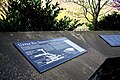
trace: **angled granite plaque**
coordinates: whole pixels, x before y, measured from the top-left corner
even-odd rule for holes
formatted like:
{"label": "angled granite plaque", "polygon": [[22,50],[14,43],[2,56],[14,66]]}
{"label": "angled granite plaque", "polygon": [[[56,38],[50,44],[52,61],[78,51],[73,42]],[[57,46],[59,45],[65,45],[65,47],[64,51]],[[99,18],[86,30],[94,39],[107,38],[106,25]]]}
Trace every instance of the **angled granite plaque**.
{"label": "angled granite plaque", "polygon": [[115,46],[120,46],[120,34],[116,34],[118,35],[98,35],[110,45],[114,47]]}
{"label": "angled granite plaque", "polygon": [[82,54],[86,52],[88,50],[86,50],[69,40],[70,39],[64,38],[53,38],[55,39],[43,40],[30,41],[22,42],[17,42],[13,44],[18,48],[18,49],[27,59],[37,70],[41,73],[60,64],[69,60]]}

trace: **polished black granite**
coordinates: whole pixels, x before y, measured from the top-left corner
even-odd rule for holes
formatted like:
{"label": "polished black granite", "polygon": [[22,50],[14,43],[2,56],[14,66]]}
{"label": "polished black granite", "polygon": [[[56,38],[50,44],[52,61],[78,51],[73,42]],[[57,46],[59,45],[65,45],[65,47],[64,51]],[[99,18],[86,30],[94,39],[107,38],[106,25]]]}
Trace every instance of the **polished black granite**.
{"label": "polished black granite", "polygon": [[114,34],[110,35],[98,35],[111,46],[114,47],[120,47],[120,34]]}
{"label": "polished black granite", "polygon": [[15,47],[21,52],[21,55],[22,53],[24,57],[25,55],[25,58],[41,73],[42,73],[48,70],[65,62],[83,54],[84,53],[88,51],[83,48],[79,46],[73,42],[68,39],[64,37],[61,38],[55,38],[44,40],[38,40],[30,41],[18,42],[14,43]]}

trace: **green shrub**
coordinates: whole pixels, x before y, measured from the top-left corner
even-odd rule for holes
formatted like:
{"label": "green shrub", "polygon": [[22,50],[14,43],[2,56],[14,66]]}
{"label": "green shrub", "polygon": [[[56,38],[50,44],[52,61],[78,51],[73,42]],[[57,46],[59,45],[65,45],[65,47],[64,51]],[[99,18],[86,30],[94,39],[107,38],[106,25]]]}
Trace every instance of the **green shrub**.
{"label": "green shrub", "polygon": [[75,19],[70,19],[69,17],[65,16],[63,17],[65,18],[60,19],[57,25],[59,31],[60,30],[67,30],[71,31],[78,27],[78,26],[82,26],[82,24],[78,22],[80,21]]}
{"label": "green shrub", "polygon": [[[116,13],[118,12],[114,12],[110,15],[109,15],[102,17],[100,21],[98,22],[96,30],[120,30],[120,14]],[[87,25],[89,26],[90,30],[94,30],[93,26],[94,27],[92,24]]]}
{"label": "green shrub", "polygon": [[[40,0],[10,0],[8,1],[9,7],[8,5],[8,10],[5,10],[4,8],[6,15],[6,19],[3,15],[3,20],[0,20],[0,31],[39,31],[43,30],[41,31],[59,30],[72,30],[78,25],[74,24],[71,24],[71,22],[72,20],[67,18],[61,19],[59,22],[56,18],[61,10],[63,9],[61,8],[60,8],[58,3],[54,4],[56,5],[51,4],[51,0],[45,0],[45,4]],[[78,21],[73,21],[76,23],[78,23]]]}
{"label": "green shrub", "polygon": [[94,25],[90,23],[85,23],[87,27],[88,26],[90,31],[93,31],[94,29]]}
{"label": "green shrub", "polygon": [[120,30],[120,14],[116,13],[118,12],[113,12],[111,15],[105,16],[99,21],[98,26],[100,30]]}
{"label": "green shrub", "polygon": [[44,3],[40,0],[9,0],[8,2],[9,6],[8,7],[8,11],[6,11],[7,15],[6,16],[7,18],[3,20],[2,19],[2,24],[4,27],[3,31],[27,31],[42,30],[52,30],[54,27],[54,23],[55,25],[57,21],[55,20],[55,16],[56,18],[58,14],[61,9],[58,5],[58,3],[54,4],[56,5],[50,4],[51,2],[50,0],[46,0],[46,2],[44,6],[42,6],[42,3]]}

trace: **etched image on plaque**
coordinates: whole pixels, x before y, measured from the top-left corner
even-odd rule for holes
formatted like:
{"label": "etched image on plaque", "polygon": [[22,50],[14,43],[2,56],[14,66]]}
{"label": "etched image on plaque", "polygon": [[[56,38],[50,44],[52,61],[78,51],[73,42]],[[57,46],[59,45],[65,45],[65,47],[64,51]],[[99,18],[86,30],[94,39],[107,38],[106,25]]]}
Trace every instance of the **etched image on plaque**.
{"label": "etched image on plaque", "polygon": [[38,40],[34,41],[18,42],[14,43],[14,44],[18,49],[36,69],[41,73],[60,64],[69,60],[86,52],[88,50],[86,50],[74,43],[68,39],[63,37],[64,38],[57,38],[46,40]]}

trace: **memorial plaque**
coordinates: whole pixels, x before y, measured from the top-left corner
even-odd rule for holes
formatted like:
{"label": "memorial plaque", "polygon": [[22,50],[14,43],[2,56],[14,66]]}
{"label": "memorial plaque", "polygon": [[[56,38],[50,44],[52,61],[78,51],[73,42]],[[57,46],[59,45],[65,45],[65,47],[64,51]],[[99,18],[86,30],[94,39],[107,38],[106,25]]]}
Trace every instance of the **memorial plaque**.
{"label": "memorial plaque", "polygon": [[86,52],[88,50],[86,50],[69,40],[70,39],[64,38],[53,38],[55,39],[43,40],[30,41],[22,42],[17,42],[13,44],[18,48],[18,49],[27,59],[37,70],[41,73],[60,64],[69,60],[82,54]]}
{"label": "memorial plaque", "polygon": [[110,45],[114,47],[115,46],[120,46],[120,34],[116,34],[118,35],[98,35]]}

